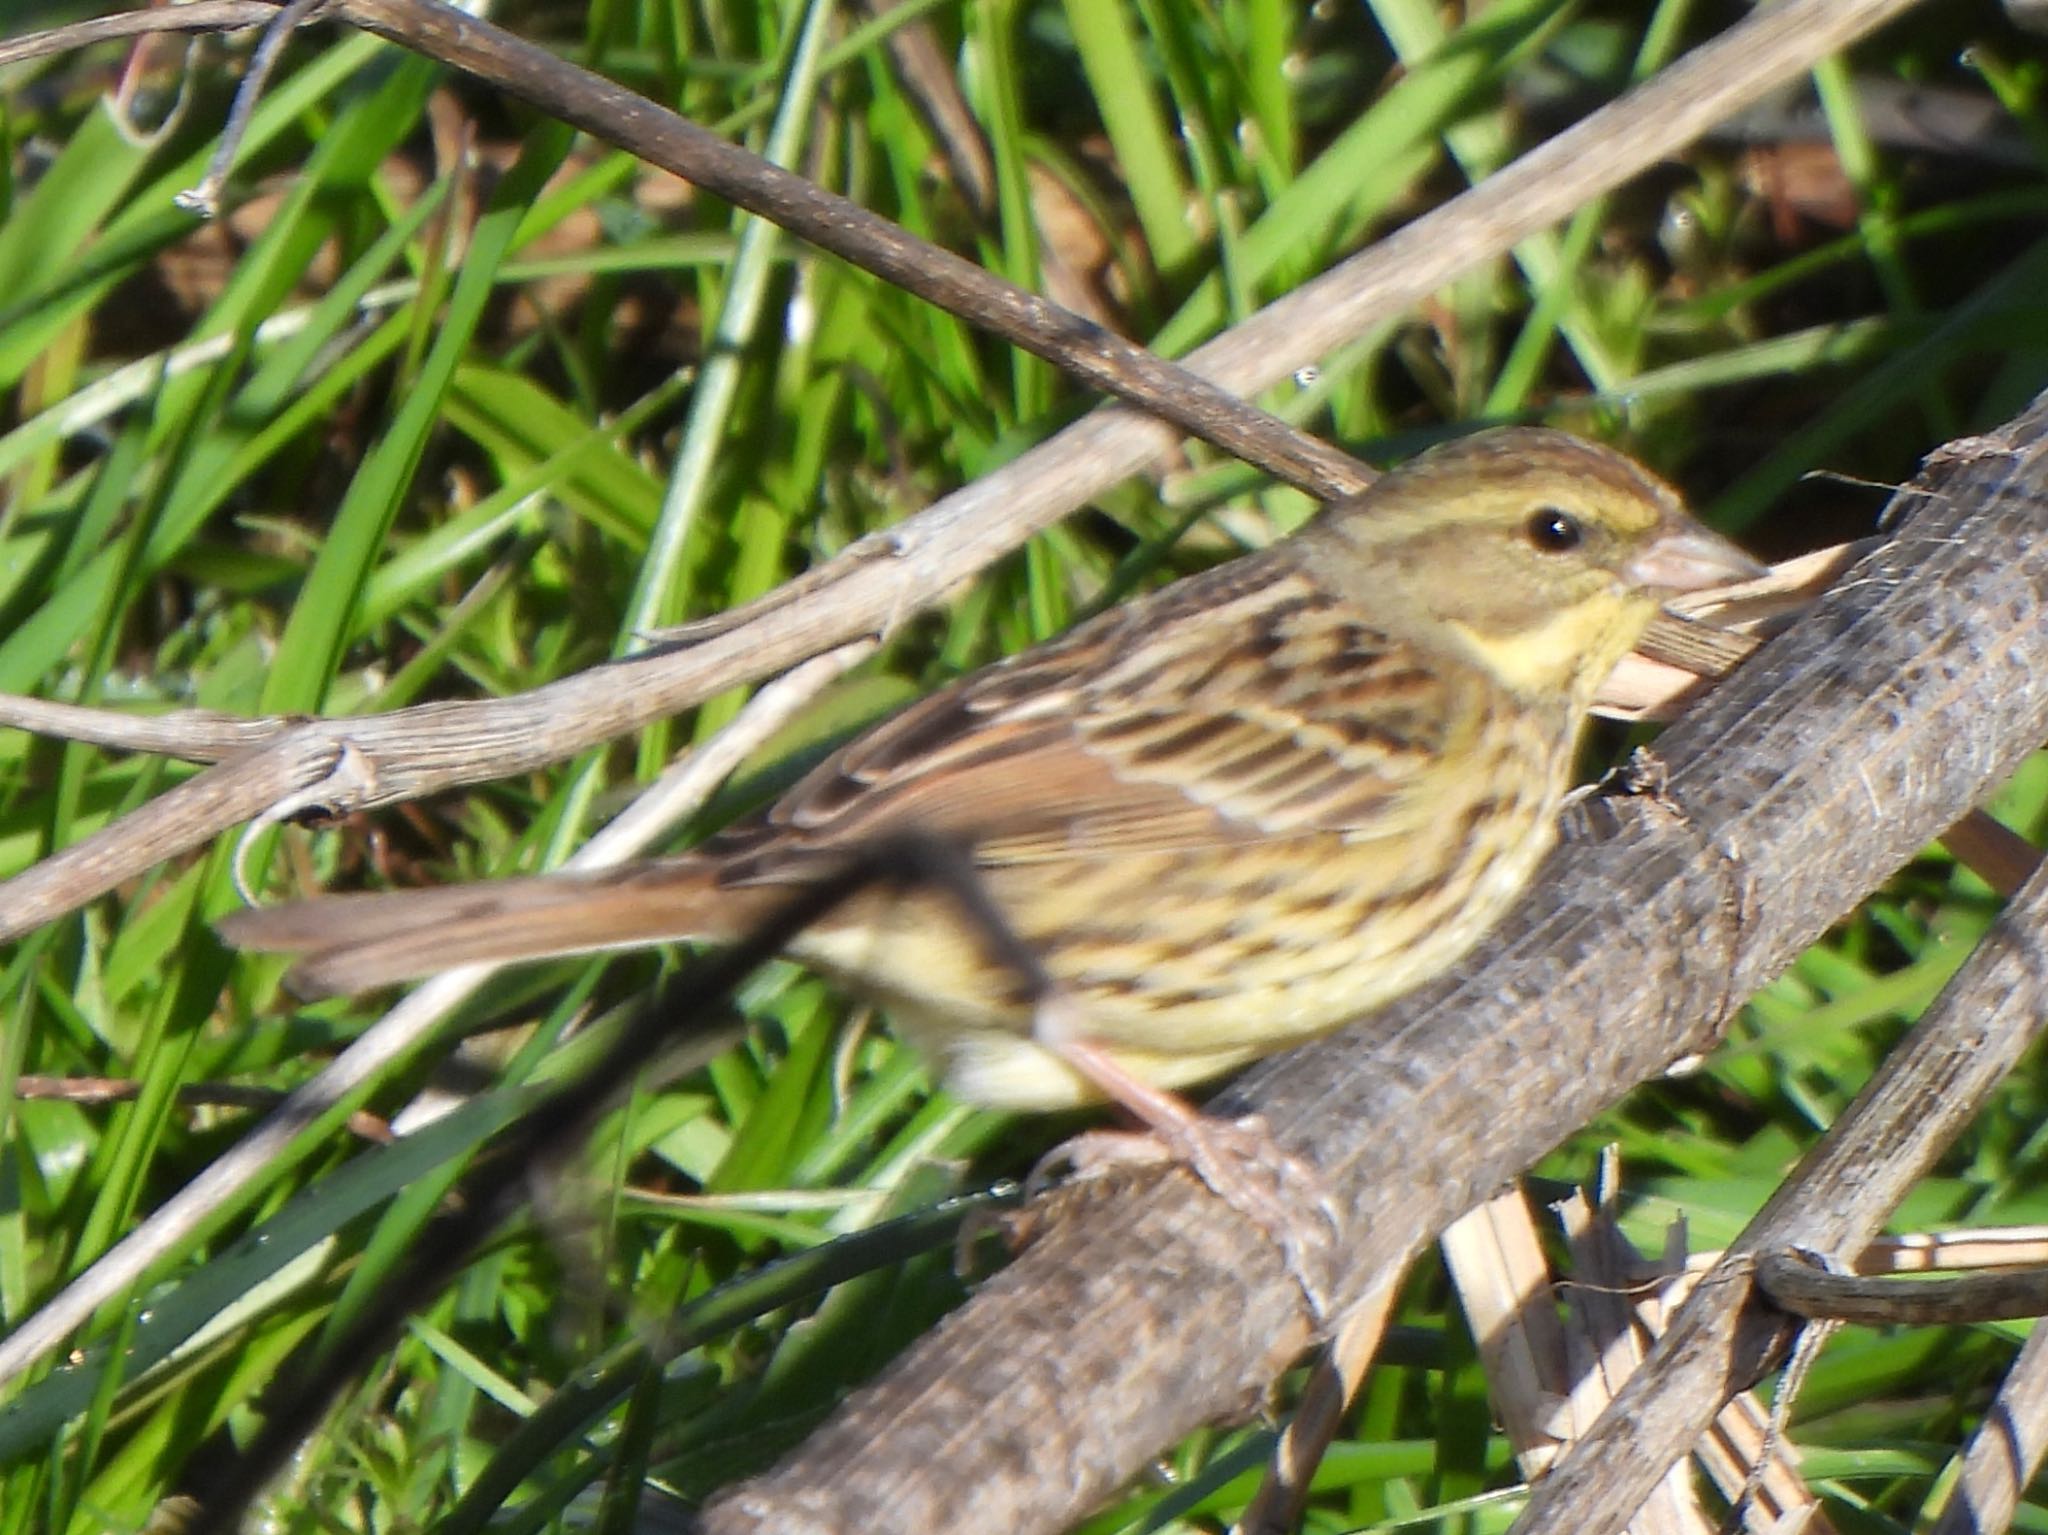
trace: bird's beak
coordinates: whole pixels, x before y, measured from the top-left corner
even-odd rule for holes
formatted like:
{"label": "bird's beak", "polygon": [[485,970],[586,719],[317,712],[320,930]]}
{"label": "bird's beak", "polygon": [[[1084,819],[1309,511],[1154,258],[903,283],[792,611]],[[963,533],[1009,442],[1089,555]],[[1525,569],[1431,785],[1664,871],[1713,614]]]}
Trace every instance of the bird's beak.
{"label": "bird's beak", "polygon": [[1634,584],[1671,593],[1702,591],[1757,579],[1768,573],[1766,568],[1728,540],[1702,527],[1680,527],[1660,534],[1628,562],[1623,573]]}

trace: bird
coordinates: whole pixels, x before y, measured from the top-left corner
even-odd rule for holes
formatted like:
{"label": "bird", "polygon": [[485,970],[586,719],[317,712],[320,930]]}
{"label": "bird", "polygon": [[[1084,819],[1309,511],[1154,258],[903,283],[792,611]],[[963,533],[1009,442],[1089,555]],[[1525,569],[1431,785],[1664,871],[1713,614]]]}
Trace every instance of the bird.
{"label": "bird", "polygon": [[1001,1110],[1048,1111],[1113,1099],[1180,1149],[1207,1150],[1180,1091],[1373,1011],[1454,965],[1505,914],[1553,844],[1594,694],[1670,596],[1756,578],[1763,567],[1689,515],[1674,490],[1620,452],[1546,427],[1483,430],[1423,452],[1271,545],[1108,609],[1067,633],[946,685],[836,750],[766,809],[685,853],[596,873],[551,873],[431,889],[316,897],[227,915],[218,930],[235,947],[300,954],[292,983],[308,993],[357,992],[455,966],[744,935],[784,901],[910,835],[954,850],[978,897],[881,878],[810,925],[787,946],[796,960],[876,1003],[957,1098]]}

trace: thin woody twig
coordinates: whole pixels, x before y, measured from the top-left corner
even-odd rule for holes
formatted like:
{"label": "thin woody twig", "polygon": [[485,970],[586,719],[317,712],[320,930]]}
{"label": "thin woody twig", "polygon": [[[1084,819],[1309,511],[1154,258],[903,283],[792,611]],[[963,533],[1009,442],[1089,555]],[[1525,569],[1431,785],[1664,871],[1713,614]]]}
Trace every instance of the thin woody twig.
{"label": "thin woody twig", "polygon": [[95,18],[0,41],[0,67],[67,52],[101,42],[167,32],[202,33],[244,30],[268,25],[278,13],[274,0],[190,0],[190,3],[145,9]]}
{"label": "thin woody twig", "polygon": [[[46,1101],[90,1105],[133,1101],[140,1095],[142,1084],[136,1080],[120,1078],[60,1077],[38,1074],[25,1074],[14,1079],[13,1095],[22,1101]],[[270,1109],[288,1096],[281,1090],[231,1083],[187,1083],[177,1088],[178,1102],[190,1107],[218,1107]],[[378,1116],[360,1111],[348,1117],[346,1128],[361,1139],[382,1143],[392,1139],[390,1125]]]}
{"label": "thin woody twig", "polygon": [[1996,1273],[1977,1273],[1937,1279],[1907,1279],[1834,1272],[1818,1264],[1809,1252],[1796,1248],[1762,1254],[1756,1261],[1756,1284],[1782,1309],[1808,1319],[1875,1325],[1944,1325],[2048,1317],[2048,1267]]}
{"label": "thin woody twig", "polygon": [[173,200],[177,207],[207,219],[217,216],[226,180],[261,94],[274,69],[286,41],[324,4],[326,0],[289,0],[267,25],[231,103],[230,112],[201,183],[176,195]]}
{"label": "thin woody twig", "polygon": [[239,716],[206,709],[184,709],[156,715],[0,694],[0,723],[39,735],[97,745],[121,751],[143,752],[198,763],[220,762],[268,742],[305,721],[305,716]]}
{"label": "thin woody twig", "polygon": [[2034,1225],[1961,1228],[1884,1236],[1870,1243],[1851,1266],[1851,1271],[1860,1274],[1895,1274],[2005,1266],[2048,1264],[2048,1226]]}

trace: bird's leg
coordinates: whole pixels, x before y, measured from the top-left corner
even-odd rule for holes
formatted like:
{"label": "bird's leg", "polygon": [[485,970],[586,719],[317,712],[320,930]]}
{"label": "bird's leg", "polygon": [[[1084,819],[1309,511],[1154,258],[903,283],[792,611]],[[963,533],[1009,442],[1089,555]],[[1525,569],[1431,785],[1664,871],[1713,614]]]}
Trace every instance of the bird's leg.
{"label": "bird's leg", "polygon": [[1216,1196],[1273,1240],[1319,1322],[1325,1317],[1338,1228],[1336,1210],[1316,1170],[1281,1147],[1261,1115],[1228,1120],[1206,1114],[1175,1093],[1145,1080],[1121,1064],[1110,1050],[1088,1036],[1072,1006],[1054,989],[1042,992],[1033,1014],[1033,1036],[1096,1088],[1147,1127],[1146,1133],[1088,1132],[1053,1150],[1032,1174],[1032,1183],[1045,1182],[1048,1170],[1090,1173],[1112,1165],[1172,1161],[1186,1165]]}

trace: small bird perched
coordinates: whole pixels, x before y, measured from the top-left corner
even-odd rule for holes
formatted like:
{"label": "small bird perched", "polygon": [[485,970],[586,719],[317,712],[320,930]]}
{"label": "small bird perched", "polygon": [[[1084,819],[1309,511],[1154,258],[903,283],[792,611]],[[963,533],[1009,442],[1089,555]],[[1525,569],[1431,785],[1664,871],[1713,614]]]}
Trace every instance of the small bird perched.
{"label": "small bird perched", "polygon": [[553,874],[435,890],[330,897],[235,914],[219,925],[232,945],[305,953],[295,979],[316,991],[355,991],[471,962],[511,961],[688,939],[733,939],[799,889],[905,833],[957,846],[993,910],[1044,971],[1036,986],[965,920],[955,894],[881,883],[842,904],[791,944],[793,956],[877,1000],[955,1094],[982,1105],[1042,1111],[1110,1097],[1183,1145],[1193,1114],[1170,1093],[1354,1018],[1449,968],[1502,916],[1552,844],[1582,724],[1597,691],[1669,595],[1754,578],[1761,567],[1689,517],[1672,491],[1622,455],[1547,429],[1501,429],[1425,452],[1281,543],[1143,597],[935,693],[838,750],[765,812],[681,856],[594,874]]}

